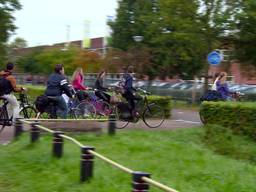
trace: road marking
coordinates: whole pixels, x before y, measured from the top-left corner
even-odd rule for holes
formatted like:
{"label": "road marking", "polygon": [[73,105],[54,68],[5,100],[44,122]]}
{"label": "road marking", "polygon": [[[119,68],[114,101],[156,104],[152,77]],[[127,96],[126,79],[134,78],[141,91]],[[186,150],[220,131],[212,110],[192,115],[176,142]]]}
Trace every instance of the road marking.
{"label": "road marking", "polygon": [[193,121],[191,121],[179,119],[177,120],[171,120],[174,121],[179,122],[192,123],[197,124],[201,124],[201,122]]}

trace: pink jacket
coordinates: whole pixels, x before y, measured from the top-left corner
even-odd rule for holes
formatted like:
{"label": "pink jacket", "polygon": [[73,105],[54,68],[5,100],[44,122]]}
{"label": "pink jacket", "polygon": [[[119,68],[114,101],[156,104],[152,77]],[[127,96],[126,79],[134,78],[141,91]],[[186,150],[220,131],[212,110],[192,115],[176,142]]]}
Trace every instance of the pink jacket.
{"label": "pink jacket", "polygon": [[74,89],[79,90],[86,90],[87,88],[88,87],[84,86],[84,80],[83,75],[79,73],[80,74],[77,74],[72,82],[72,85]]}

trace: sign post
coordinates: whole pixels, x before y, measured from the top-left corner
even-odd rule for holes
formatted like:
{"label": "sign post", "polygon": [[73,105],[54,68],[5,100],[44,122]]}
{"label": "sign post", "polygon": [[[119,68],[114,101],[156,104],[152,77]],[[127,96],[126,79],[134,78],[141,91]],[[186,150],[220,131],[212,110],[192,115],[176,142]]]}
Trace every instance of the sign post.
{"label": "sign post", "polygon": [[219,65],[223,59],[223,56],[221,54],[216,51],[212,51],[212,52],[208,54],[207,59],[208,63],[211,65]]}

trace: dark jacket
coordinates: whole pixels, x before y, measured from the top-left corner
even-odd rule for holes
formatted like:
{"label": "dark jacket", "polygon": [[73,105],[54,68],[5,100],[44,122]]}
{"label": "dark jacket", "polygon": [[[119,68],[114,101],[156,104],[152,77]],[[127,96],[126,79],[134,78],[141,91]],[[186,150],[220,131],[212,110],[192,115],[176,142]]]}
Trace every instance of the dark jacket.
{"label": "dark jacket", "polygon": [[124,79],[124,88],[126,92],[132,92],[134,90],[133,85],[133,78],[131,74],[127,73],[125,73],[123,77]]}
{"label": "dark jacket", "polygon": [[103,80],[98,78],[97,79],[95,83],[95,88],[99,90],[100,91],[107,91],[107,87],[106,89],[103,85]]}
{"label": "dark jacket", "polygon": [[45,95],[50,96],[61,96],[64,92],[68,97],[72,97],[72,94],[69,88],[67,80],[64,75],[58,74],[59,73],[54,73],[50,75],[47,82],[47,88],[45,92]]}

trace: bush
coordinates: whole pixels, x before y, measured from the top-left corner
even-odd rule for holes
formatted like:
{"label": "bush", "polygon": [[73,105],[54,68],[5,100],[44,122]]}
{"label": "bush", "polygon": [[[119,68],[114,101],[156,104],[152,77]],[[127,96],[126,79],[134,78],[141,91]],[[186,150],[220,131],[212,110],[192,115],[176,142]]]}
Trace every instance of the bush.
{"label": "bush", "polygon": [[161,107],[164,111],[165,113],[165,117],[167,118],[171,117],[172,101],[171,103],[172,99],[173,98],[166,96],[155,96],[151,95],[153,96],[148,96],[148,99],[149,103],[155,103]]}
{"label": "bush", "polygon": [[200,108],[200,113],[207,124],[217,124],[230,129],[235,133],[238,134],[244,134],[249,136],[255,140],[256,140],[256,104],[252,102],[203,102]]}

